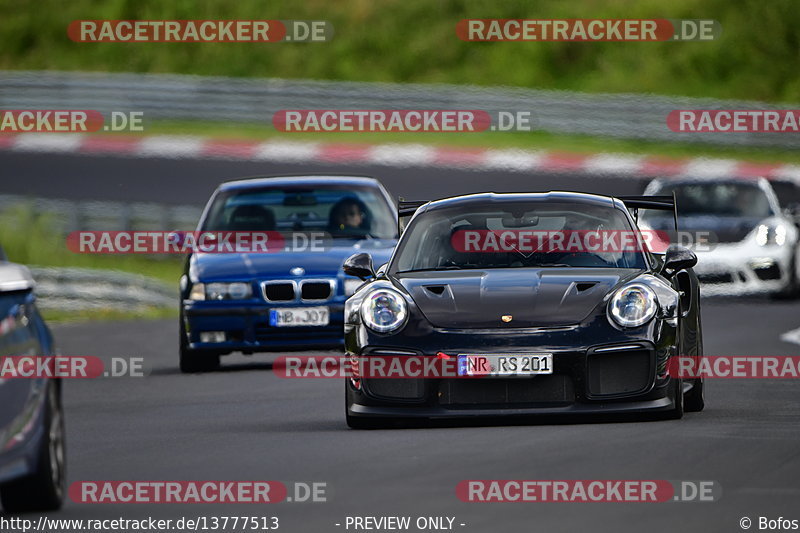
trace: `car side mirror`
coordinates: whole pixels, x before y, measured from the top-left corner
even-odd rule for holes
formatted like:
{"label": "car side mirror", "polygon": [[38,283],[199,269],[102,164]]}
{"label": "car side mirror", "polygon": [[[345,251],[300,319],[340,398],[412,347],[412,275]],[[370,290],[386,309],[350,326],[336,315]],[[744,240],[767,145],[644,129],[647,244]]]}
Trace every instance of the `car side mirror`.
{"label": "car side mirror", "polygon": [[364,281],[375,276],[372,259],[370,254],[362,252],[353,255],[346,259],[343,264],[344,273],[348,275],[357,277],[363,281]]}
{"label": "car side mirror", "polygon": [[669,271],[668,274],[671,275],[678,271],[690,268],[697,264],[697,257],[694,252],[684,247],[678,246],[672,246],[667,249],[664,260],[663,271]]}

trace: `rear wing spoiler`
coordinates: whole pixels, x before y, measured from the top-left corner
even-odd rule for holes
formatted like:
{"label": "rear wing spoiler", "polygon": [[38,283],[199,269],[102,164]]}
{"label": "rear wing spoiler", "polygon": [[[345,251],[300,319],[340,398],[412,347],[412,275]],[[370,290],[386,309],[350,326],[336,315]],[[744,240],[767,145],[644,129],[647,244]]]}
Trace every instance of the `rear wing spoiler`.
{"label": "rear wing spoiler", "polygon": [[405,201],[401,198],[398,204],[398,217],[405,217],[412,216],[416,211],[420,207],[429,201]]}
{"label": "rear wing spoiler", "polygon": [[678,220],[676,200],[674,191],[672,195],[652,196],[617,196],[616,198],[623,202],[628,209],[632,209],[634,218],[638,225],[638,209],[649,209],[671,211],[673,215],[674,226],[676,231],[678,230]]}
{"label": "rear wing spoiler", "polygon": [[398,202],[398,236],[402,234],[407,223],[414,214],[420,207],[429,201],[406,201],[401,197]]}
{"label": "rear wing spoiler", "polygon": [[[626,208],[633,210],[633,215],[638,225],[638,213],[639,209],[650,209],[672,211],[675,229],[677,232],[678,226],[678,221],[675,194],[670,195],[654,196],[617,196],[616,198],[623,202]],[[406,201],[401,197],[398,202],[398,235],[402,234],[406,224],[416,211],[429,201]]]}

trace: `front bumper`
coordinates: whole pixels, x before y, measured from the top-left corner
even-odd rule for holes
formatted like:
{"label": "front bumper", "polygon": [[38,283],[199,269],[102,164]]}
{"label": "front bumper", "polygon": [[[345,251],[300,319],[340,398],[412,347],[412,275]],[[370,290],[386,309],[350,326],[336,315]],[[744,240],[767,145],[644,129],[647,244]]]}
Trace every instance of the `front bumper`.
{"label": "front bumper", "polygon": [[[261,303],[215,302],[185,300],[182,305],[183,327],[187,340],[187,348],[223,354],[239,351],[246,353],[263,352],[279,350],[299,350],[311,348],[324,348],[341,347],[342,342],[344,304],[343,299],[313,305],[295,304],[282,305]],[[327,326],[277,327],[269,325],[269,310],[283,307],[318,307],[324,306],[329,308],[330,320]],[[201,342],[200,332],[225,332],[225,340],[221,342]]]}
{"label": "front bumper", "polygon": [[[438,348],[425,350],[412,348],[400,345],[374,344],[374,338],[359,351],[364,358],[376,353],[387,354],[393,351],[433,358],[438,350],[452,356],[462,353],[553,353],[553,374],[535,376],[433,379],[395,378],[366,378],[347,380],[348,414],[352,417],[409,418],[465,418],[487,416],[614,414],[671,411],[675,406],[670,391],[674,380],[667,375],[668,359],[675,355],[675,329],[662,321],[656,321],[637,335],[588,336],[600,344],[576,345],[574,341],[588,332],[582,327],[524,332],[485,332],[480,335],[480,349],[476,349],[476,334],[435,331],[425,337],[425,345]],[[603,328],[596,326],[588,328],[598,334]],[[349,349],[356,338],[348,337]],[[356,327],[350,334],[355,336],[360,328]]]}
{"label": "front bumper", "polygon": [[519,417],[601,415],[614,415],[655,413],[667,413],[675,408],[674,401],[665,394],[660,398],[649,400],[621,402],[610,404],[575,404],[564,406],[536,406],[523,408],[501,407],[490,407],[472,408],[468,410],[457,410],[429,406],[414,408],[403,406],[375,406],[356,404],[350,406],[348,414],[352,417],[445,420],[450,419],[465,419],[489,417],[496,418],[515,418]]}
{"label": "front bumper", "polygon": [[714,250],[707,252],[697,252],[698,262],[694,269],[701,283],[701,294],[705,296],[763,294],[773,294],[786,289],[791,282],[794,265],[792,247],[787,245],[758,247],[744,244],[718,244]]}

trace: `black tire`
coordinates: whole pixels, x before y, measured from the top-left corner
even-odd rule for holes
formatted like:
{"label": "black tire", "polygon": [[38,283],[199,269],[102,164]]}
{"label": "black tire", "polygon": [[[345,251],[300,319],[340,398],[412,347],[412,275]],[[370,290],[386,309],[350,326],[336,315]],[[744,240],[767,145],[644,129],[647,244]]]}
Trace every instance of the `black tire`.
{"label": "black tire", "polygon": [[798,280],[795,254],[790,264],[790,273],[789,280],[784,288],[778,292],[772,295],[772,298],[776,300],[789,300],[797,298],[800,294],[800,280]]}
{"label": "black tire", "polygon": [[672,378],[671,393],[674,404],[673,409],[667,412],[666,417],[668,419],[672,419],[676,420],[682,418],[684,413],[684,395],[682,389],[682,380],[678,378]]}
{"label": "black tire", "polygon": [[64,427],[64,420],[59,388],[56,382],[52,381],[48,383],[45,417],[45,432],[39,449],[36,470],[31,474],[25,477],[0,486],[0,499],[5,512],[13,514],[21,513],[54,511],[61,508],[66,488],[66,467],[65,463],[66,451]]}
{"label": "black tire", "polygon": [[179,366],[182,373],[196,373],[211,372],[219,369],[220,365],[220,354],[210,354],[188,348],[185,333],[183,327],[183,320],[181,316],[179,331]]}
{"label": "black tire", "polygon": [[218,370],[220,366],[220,356],[217,354],[208,354],[181,347],[179,357],[179,365],[182,373],[197,373],[212,372]]}
{"label": "black tire", "polygon": [[[699,412],[703,410],[705,405],[704,392],[704,377],[699,377],[694,380],[694,384],[691,390],[684,395],[684,410],[687,412]],[[698,311],[698,321],[697,325],[698,335],[698,342],[696,350],[699,358],[702,359],[704,352],[702,340],[702,328],[701,315]]]}
{"label": "black tire", "polygon": [[699,412],[703,410],[705,405],[704,396],[704,378],[696,378],[692,389],[684,395],[684,408],[685,412]]}

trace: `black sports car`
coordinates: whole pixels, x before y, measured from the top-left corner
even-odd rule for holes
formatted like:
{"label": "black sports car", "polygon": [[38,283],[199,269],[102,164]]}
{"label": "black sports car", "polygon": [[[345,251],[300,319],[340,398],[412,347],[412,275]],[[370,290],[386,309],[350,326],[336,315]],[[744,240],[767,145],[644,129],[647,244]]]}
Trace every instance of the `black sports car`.
{"label": "black sports car", "polygon": [[691,270],[698,259],[690,250],[672,246],[660,253],[651,252],[636,224],[639,209],[674,209],[674,197],[614,197],[568,192],[508,194],[481,193],[428,202],[400,202],[400,223],[411,217],[389,262],[374,272],[371,257],[364,252],[351,256],[344,264],[345,272],[368,281],[345,302],[345,344],[348,359],[362,361],[377,357],[443,358],[457,362],[457,376],[388,377],[356,372],[346,380],[346,417],[351,428],[366,428],[409,419],[596,413],[654,413],[667,418],[680,418],[685,411],[700,411],[704,405],[702,380],[671,378],[669,360],[677,355],[702,357],[702,335],[697,278]]}

